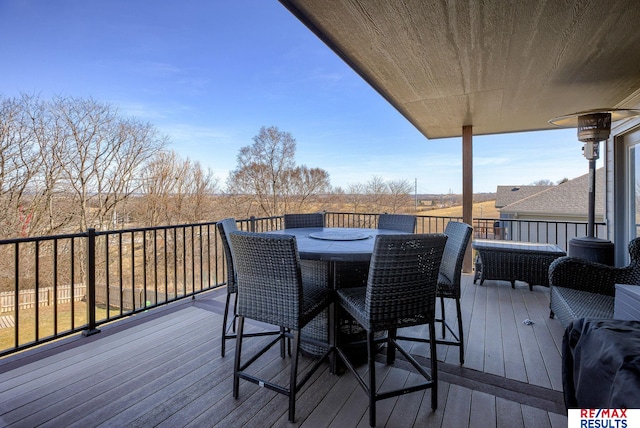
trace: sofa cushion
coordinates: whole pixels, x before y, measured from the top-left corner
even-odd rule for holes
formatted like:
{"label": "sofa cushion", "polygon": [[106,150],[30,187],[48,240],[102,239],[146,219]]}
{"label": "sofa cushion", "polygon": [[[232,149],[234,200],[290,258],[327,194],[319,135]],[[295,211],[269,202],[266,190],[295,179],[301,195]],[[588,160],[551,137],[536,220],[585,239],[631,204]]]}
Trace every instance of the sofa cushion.
{"label": "sofa cushion", "polygon": [[614,297],[570,288],[552,286],[550,292],[550,308],[563,327],[567,327],[573,320],[581,318],[613,318],[614,310]]}

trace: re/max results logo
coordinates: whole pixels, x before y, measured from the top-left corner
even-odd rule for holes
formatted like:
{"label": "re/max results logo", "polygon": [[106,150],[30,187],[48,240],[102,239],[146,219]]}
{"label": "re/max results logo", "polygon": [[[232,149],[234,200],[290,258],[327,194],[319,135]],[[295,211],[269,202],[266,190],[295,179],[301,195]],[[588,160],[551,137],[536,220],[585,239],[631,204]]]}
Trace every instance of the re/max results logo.
{"label": "re/max results logo", "polygon": [[631,428],[640,427],[640,409],[568,409],[568,428]]}

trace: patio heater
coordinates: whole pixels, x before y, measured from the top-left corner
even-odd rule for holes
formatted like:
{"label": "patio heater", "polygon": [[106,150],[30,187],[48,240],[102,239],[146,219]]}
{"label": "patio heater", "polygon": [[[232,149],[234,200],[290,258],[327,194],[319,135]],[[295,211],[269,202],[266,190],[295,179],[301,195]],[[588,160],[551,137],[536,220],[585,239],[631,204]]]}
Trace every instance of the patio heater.
{"label": "patio heater", "polygon": [[551,124],[561,127],[577,127],[578,140],[584,143],[583,154],[589,162],[589,176],[588,213],[587,236],[573,239],[569,242],[569,255],[575,257],[610,265],[614,264],[614,244],[607,240],[595,237],[595,202],[596,180],[596,161],[599,157],[599,143],[609,138],[611,127],[611,122],[638,116],[640,111],[624,109],[595,109],[559,117],[549,120]]}

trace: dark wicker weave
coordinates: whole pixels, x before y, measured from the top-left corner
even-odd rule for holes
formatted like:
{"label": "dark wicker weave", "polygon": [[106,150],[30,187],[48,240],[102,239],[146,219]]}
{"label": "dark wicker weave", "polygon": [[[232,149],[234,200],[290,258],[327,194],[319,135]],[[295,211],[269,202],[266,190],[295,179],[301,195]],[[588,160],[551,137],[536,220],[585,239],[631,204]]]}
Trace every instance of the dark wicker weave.
{"label": "dark wicker weave", "polygon": [[[327,287],[329,280],[329,262],[317,260],[301,260],[301,267],[304,284],[311,284],[322,287]],[[310,213],[308,214],[284,214],[284,229],[300,228],[324,227],[324,213]],[[328,339],[327,331],[328,313],[325,311],[304,327],[302,333],[303,337],[326,342]],[[322,355],[324,348],[308,343],[303,343],[302,347],[304,351],[312,355]]]}
{"label": "dark wicker weave", "polygon": [[[329,344],[325,344],[326,352],[305,375],[301,381],[297,382],[297,370],[301,337],[300,330],[332,302],[332,290],[326,288],[303,284],[299,257],[295,237],[288,235],[259,234],[247,232],[232,232],[230,236],[236,265],[238,292],[238,336],[235,355],[233,395],[236,399],[239,394],[239,379],[244,379],[288,396],[289,400],[289,421],[295,421],[295,398],[296,394],[313,373],[331,353],[333,349]],[[293,337],[293,351],[289,386],[285,387],[257,377],[247,372],[247,368],[260,356],[279,341],[284,344],[284,337]],[[245,318],[280,326],[281,334],[243,363],[241,358],[244,324]]]}
{"label": "dark wicker weave", "polygon": [[393,214],[380,214],[378,221],[378,229],[394,230],[409,233],[414,233],[416,224],[416,217],[411,215]]}
{"label": "dark wicker weave", "polygon": [[534,285],[549,286],[548,270],[551,263],[559,257],[563,256],[566,253],[562,252],[555,253],[553,252],[548,253],[534,250],[499,248],[483,249],[477,248],[481,264],[480,279],[480,285],[483,285],[485,280],[506,280],[511,282],[512,288],[515,288],[515,281],[518,280],[528,283],[530,291]]}
{"label": "dark wicker weave", "polygon": [[550,292],[550,305],[551,309],[550,318],[556,317],[564,328],[568,327],[571,322],[577,319],[584,318],[601,318],[608,319],[613,318],[615,298],[612,296],[569,288],[552,286]]}
{"label": "dark wicker weave", "polygon": [[[464,256],[470,240],[472,232],[472,227],[465,223],[451,221],[447,224],[444,234],[448,237],[443,255],[438,277],[437,297],[440,297],[442,319],[435,320],[442,323],[442,336],[444,339],[447,328],[454,337],[454,340],[437,340],[436,343],[441,344],[459,346],[459,354],[460,364],[464,364],[464,338],[460,298],[461,296],[461,275]],[[454,299],[456,304],[458,329],[457,335],[446,322],[444,298]],[[421,342],[428,342],[428,340],[421,338],[398,336],[399,339],[410,340]]]}
{"label": "dark wicker weave", "polygon": [[[237,283],[234,259],[232,247],[229,238],[230,233],[237,231],[237,224],[234,218],[228,218],[217,222],[217,227],[223,246],[227,270],[227,293],[224,313],[223,317],[221,341],[221,356],[224,357],[226,352],[226,340],[236,338],[236,325],[237,315],[235,310],[237,307]],[[280,330],[264,332],[244,334],[251,337],[280,334]],[[233,319],[229,324],[228,318],[230,307],[231,295],[235,295]]]}
{"label": "dark wicker weave", "polygon": [[[337,348],[338,353],[347,366],[358,379],[360,384],[369,396],[369,413],[370,425],[375,427],[376,413],[376,402],[383,399],[430,388],[432,389],[431,404],[434,411],[437,406],[437,360],[435,342],[435,303],[438,274],[447,237],[442,234],[425,235],[410,234],[406,235],[380,235],[376,238],[366,287],[347,288],[336,290],[340,304],[366,331],[367,339],[369,378],[368,384],[362,379],[340,343]],[[426,380],[426,382],[406,388],[381,393],[376,390],[375,371],[375,354],[376,344],[382,340],[387,343],[387,364],[391,364],[395,359],[395,352],[397,348]],[[431,375],[425,369],[406,351],[396,341],[397,329],[420,324],[428,324],[431,350]],[[375,339],[375,332],[388,330],[387,339]]]}
{"label": "dark wicker weave", "polygon": [[550,265],[548,275],[551,286],[550,301],[550,318],[557,317],[565,328],[573,319],[588,317],[613,318],[615,284],[623,284],[640,285],[640,237],[630,241],[628,246],[631,262],[627,267],[618,268],[594,262],[571,257],[562,257],[556,260]]}
{"label": "dark wicker weave", "polygon": [[284,229],[299,228],[324,227],[324,213],[311,213],[309,214],[284,214]]}

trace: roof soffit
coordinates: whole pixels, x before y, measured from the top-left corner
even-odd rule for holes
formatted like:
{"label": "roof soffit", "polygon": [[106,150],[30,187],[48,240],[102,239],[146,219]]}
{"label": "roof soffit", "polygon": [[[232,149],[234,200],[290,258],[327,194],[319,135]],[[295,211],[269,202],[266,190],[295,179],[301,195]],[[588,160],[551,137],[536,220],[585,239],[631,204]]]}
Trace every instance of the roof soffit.
{"label": "roof soffit", "polygon": [[640,3],[635,0],[540,2],[526,0],[466,2],[396,0],[392,2],[364,0],[280,0],[317,34],[428,138],[460,136],[463,125],[472,125],[474,134],[488,134],[547,129],[553,127],[547,122],[552,117],[597,107],[632,107],[623,104],[640,86]]}

